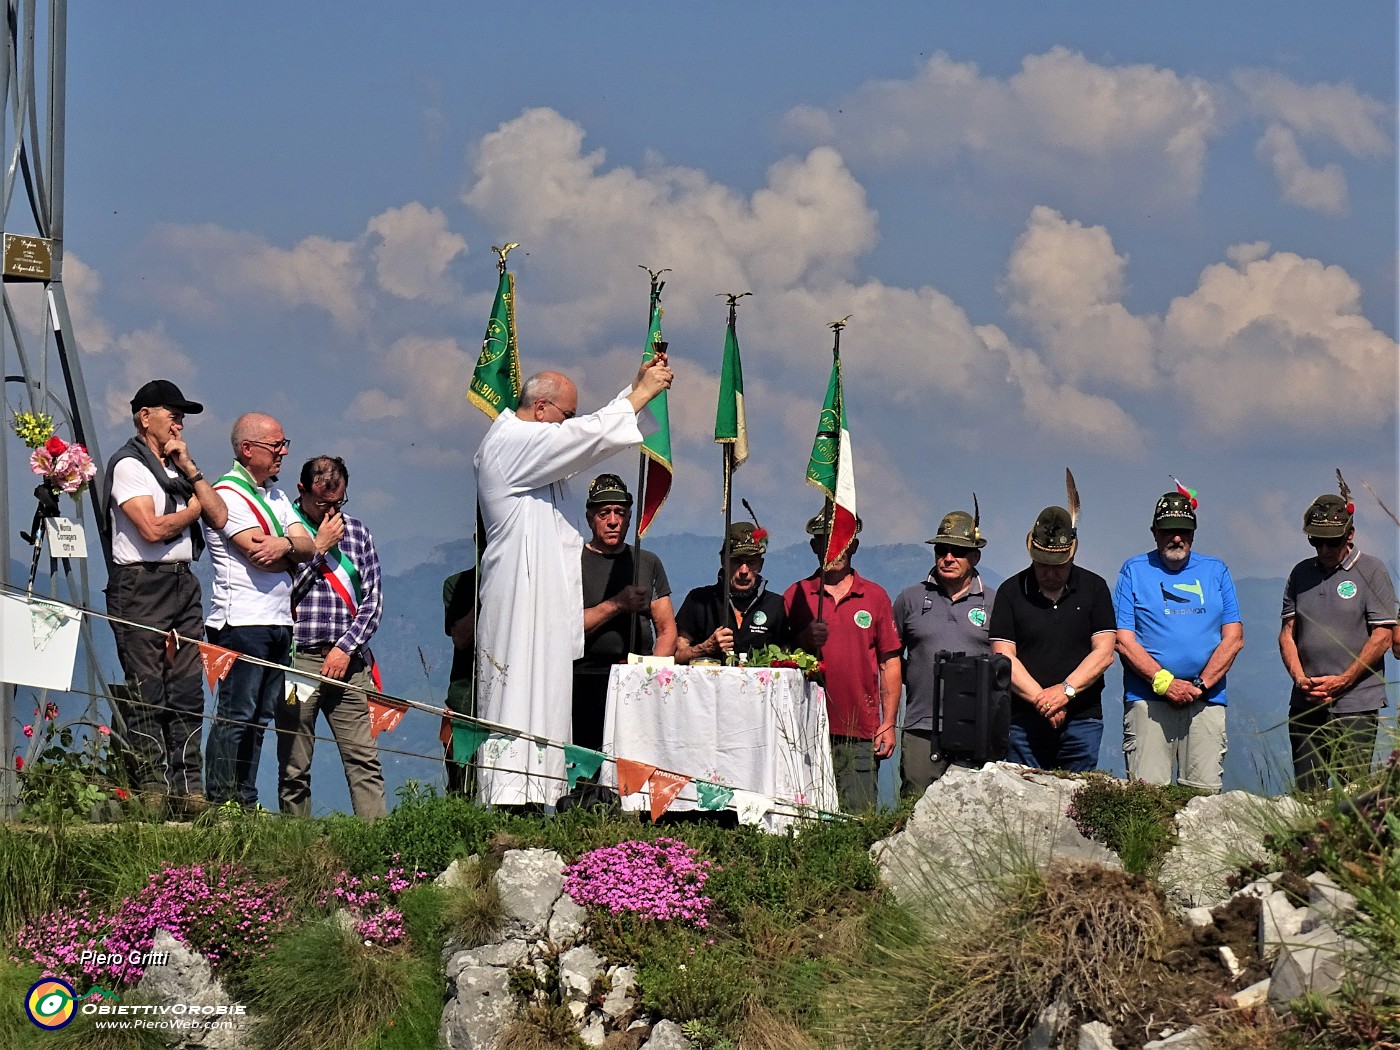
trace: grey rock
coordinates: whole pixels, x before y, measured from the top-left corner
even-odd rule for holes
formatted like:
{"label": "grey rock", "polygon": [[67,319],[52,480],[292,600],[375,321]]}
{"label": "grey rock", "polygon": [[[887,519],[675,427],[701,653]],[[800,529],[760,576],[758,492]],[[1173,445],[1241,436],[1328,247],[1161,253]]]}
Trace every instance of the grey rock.
{"label": "grey rock", "polygon": [[1164,860],[1158,879],[1170,901],[1179,907],[1211,906],[1229,896],[1226,880],[1244,863],[1266,859],[1268,854],[1263,845],[1263,837],[1271,827],[1300,820],[1305,813],[1303,806],[1291,797],[1267,799],[1240,790],[1194,798],[1176,816],[1178,843]]}
{"label": "grey rock", "polygon": [[[140,997],[155,1003],[180,1003],[201,1007],[238,1006],[214,976],[208,959],[185,945],[166,930],[158,929],[154,934],[151,953],[166,953],[165,964],[148,966],[134,989]],[[244,1027],[231,1029],[187,1030],[171,1030],[167,1042],[216,1050],[230,1050],[247,1044],[254,1020],[249,1014],[209,1018],[227,1020]]]}
{"label": "grey rock", "polygon": [[439,1028],[439,1039],[445,1050],[491,1050],[496,1046],[502,1031],[515,1015],[516,1007],[509,989],[509,974],[506,968],[498,966],[468,966],[457,975],[453,983],[455,993],[444,1006]]}
{"label": "grey rock", "polygon": [[1220,959],[1230,976],[1232,980],[1238,978],[1243,972],[1243,968],[1240,964],[1235,952],[1227,946],[1219,946],[1218,952]]}
{"label": "grey rock", "polygon": [[472,872],[479,863],[479,858],[477,854],[465,859],[453,859],[445,870],[436,877],[433,884],[438,887],[448,889],[470,885]]}
{"label": "grey rock", "polygon": [[353,933],[355,926],[358,921],[354,915],[346,909],[342,908],[337,910],[329,917],[329,922],[333,925],[347,932]]}
{"label": "grey rock", "polygon": [[610,988],[603,1002],[602,1011],[607,1018],[614,1019],[627,1013],[635,1005],[636,971],[634,967],[626,966],[613,966],[607,970],[610,981]]}
{"label": "grey rock", "polygon": [[1260,951],[1266,957],[1272,957],[1283,944],[1296,941],[1302,933],[1302,928],[1307,916],[1307,909],[1294,907],[1290,902],[1286,893],[1277,891],[1262,900],[1260,907],[1259,931]]}
{"label": "grey rock", "polygon": [[690,1050],[693,1044],[684,1035],[680,1026],[669,1020],[662,1020],[652,1027],[650,1036],[642,1046],[643,1050]]}
{"label": "grey rock", "polygon": [[1069,1007],[1060,1000],[1056,1000],[1039,1012],[1035,1026],[1022,1044],[1020,1050],[1051,1050],[1059,1044],[1059,1037],[1068,1021],[1070,1012]]}
{"label": "grey rock", "polygon": [[1081,1026],[1078,1037],[1077,1050],[1114,1050],[1111,1027],[1105,1023],[1097,1021],[1091,1021]]}
{"label": "grey rock", "polygon": [[1354,918],[1358,911],[1358,902],[1355,896],[1342,889],[1328,876],[1321,871],[1308,876],[1309,888],[1309,907],[1322,918],[1335,925],[1344,924]]}
{"label": "grey rock", "polygon": [[586,1001],[591,993],[595,981],[602,975],[603,961],[596,951],[586,946],[578,946],[559,954],[559,978],[562,992],[567,1000]]}
{"label": "grey rock", "polygon": [[1214,925],[1215,921],[1210,909],[1203,906],[1199,906],[1188,909],[1185,916],[1186,923],[1193,928],[1206,928]]}
{"label": "grey rock", "polygon": [[607,1033],[601,1018],[595,1017],[582,1028],[579,1034],[584,1043],[592,1047],[601,1047],[606,1038]]}
{"label": "grey rock", "polygon": [[449,980],[455,979],[455,974],[467,968],[478,967],[500,967],[509,968],[524,965],[528,958],[528,946],[524,940],[516,938],[495,944],[485,945],[455,953],[446,965],[446,972]]}
{"label": "grey rock", "polygon": [[508,850],[495,877],[509,926],[519,930],[528,938],[545,936],[553,905],[562,892],[564,863],[558,852],[542,849]]}
{"label": "grey rock", "polygon": [[548,924],[548,940],[554,944],[561,946],[577,943],[583,934],[587,918],[587,910],[566,894],[561,894],[553,905]]}
{"label": "grey rock", "polygon": [[1271,981],[1268,977],[1234,994],[1231,998],[1237,1008],[1248,1008],[1260,1006],[1268,1001]]}
{"label": "grey rock", "polygon": [[1360,963],[1362,954],[1358,945],[1344,937],[1329,925],[1324,924],[1281,945],[1271,974],[1270,1001],[1277,1004],[1287,1003],[1310,992],[1329,995],[1340,989],[1347,975],[1350,961]]}
{"label": "grey rock", "polygon": [[1143,1050],[1211,1050],[1211,1045],[1209,1037],[1203,1028],[1193,1026],[1183,1031],[1158,1040],[1147,1042],[1143,1045]]}
{"label": "grey rock", "polygon": [[1028,860],[1041,867],[1064,862],[1093,863],[1115,868],[1122,866],[1114,853],[1081,835],[1064,813],[1081,780],[1036,773],[1012,763],[994,763],[978,770],[954,767],[924,793],[904,830],[873,845],[871,852],[887,885],[902,904],[917,906],[952,896],[959,900],[978,900],[997,879]]}

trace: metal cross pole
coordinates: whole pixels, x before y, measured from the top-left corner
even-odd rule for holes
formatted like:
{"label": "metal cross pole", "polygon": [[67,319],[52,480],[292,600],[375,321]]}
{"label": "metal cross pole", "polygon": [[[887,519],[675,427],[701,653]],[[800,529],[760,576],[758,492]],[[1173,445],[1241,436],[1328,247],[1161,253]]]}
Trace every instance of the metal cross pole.
{"label": "metal cross pole", "polygon": [[[69,427],[73,443],[84,445],[96,464],[102,461],[63,287],[64,197],[66,86],[66,0],[49,0],[44,26],[34,0],[8,0],[6,50],[3,58],[4,116],[0,120],[0,151],[11,159],[4,171],[0,205],[3,216],[3,283],[0,288],[4,319],[0,326],[0,374],[7,383],[23,383],[28,409],[48,413]],[[0,684],[0,810],[12,816],[19,786],[12,766],[15,687]],[[41,354],[30,354],[15,306],[22,283],[39,290],[44,312]],[[7,441],[0,453],[0,491],[5,497],[0,517],[0,573],[9,580],[12,554]],[[84,617],[80,630],[87,655],[87,694],[98,703],[97,664],[90,620]],[[84,608],[91,608],[87,559],[79,559],[77,579],[66,577],[72,603]],[[48,354],[50,344],[57,355],[63,378],[61,394],[49,383]],[[89,488],[93,506],[100,515],[107,495],[99,482]],[[19,373],[12,373],[6,360],[12,343]],[[36,38],[47,40],[47,54],[41,59],[36,53]],[[85,517],[82,503],[75,503],[74,517],[81,523]],[[46,100],[41,122],[38,100]]]}

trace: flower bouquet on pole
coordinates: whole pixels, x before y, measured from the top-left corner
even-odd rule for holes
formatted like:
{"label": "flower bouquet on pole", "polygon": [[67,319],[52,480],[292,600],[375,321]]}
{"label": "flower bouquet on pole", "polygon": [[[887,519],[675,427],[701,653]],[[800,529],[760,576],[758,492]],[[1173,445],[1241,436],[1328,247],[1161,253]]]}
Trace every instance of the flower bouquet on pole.
{"label": "flower bouquet on pole", "polygon": [[33,547],[28,587],[33,586],[42,544],[42,525],[45,520],[60,517],[58,496],[66,493],[76,500],[85,492],[96,473],[96,467],[86,449],[80,444],[69,444],[55,434],[52,417],[36,412],[14,412],[11,427],[31,451],[29,462],[31,471],[42,479],[34,491],[37,504],[30,532],[20,534],[22,539]]}

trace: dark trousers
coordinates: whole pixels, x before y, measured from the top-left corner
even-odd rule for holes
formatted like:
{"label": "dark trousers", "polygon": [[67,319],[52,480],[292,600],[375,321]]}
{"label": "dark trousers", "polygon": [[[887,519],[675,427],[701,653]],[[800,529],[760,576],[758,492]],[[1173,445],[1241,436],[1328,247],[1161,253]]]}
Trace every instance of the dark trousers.
{"label": "dark trousers", "polygon": [[[219,686],[215,721],[208,734],[206,754],[207,796],[216,805],[233,800],[248,809],[258,803],[256,776],[265,728],[284,699],[285,672],[282,667],[269,668],[238,659]],[[247,625],[210,630],[210,639],[223,647],[279,665],[288,663],[292,637],[291,626]]]}
{"label": "dark trousers", "polygon": [[603,737],[609,672],[599,673],[575,672],[573,676],[572,715],[572,743],[597,751],[603,750]]}
{"label": "dark trousers", "polygon": [[166,634],[173,630],[186,639],[202,639],[204,631],[200,586],[187,563],[111,565],[106,593],[108,614],[159,629],[160,633],[113,623],[117,651],[127,683],[128,697],[116,703],[126,729],[126,748],[124,753],[133,783],[139,790],[182,795],[199,795],[203,790],[200,749],[204,695],[200,655],[194,640],[180,645],[171,661],[167,659]]}
{"label": "dark trousers", "polygon": [[1370,771],[1378,725],[1378,712],[1339,714],[1326,705],[1314,705],[1290,710],[1289,733],[1297,788],[1305,792],[1327,787],[1331,777],[1335,776],[1340,784],[1360,779]]}
{"label": "dark trousers", "polygon": [[1083,717],[1070,719],[1057,729],[1023,702],[1018,702],[1015,710],[1010,727],[1007,760],[1033,768],[1074,772],[1088,772],[1097,769],[1103,726],[1102,717]]}

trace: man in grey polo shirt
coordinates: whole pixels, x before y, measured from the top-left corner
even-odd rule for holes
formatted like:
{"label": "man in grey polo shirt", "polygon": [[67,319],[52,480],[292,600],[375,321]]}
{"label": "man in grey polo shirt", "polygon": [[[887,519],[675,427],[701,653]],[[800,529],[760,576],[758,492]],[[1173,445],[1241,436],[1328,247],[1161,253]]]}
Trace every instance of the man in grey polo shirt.
{"label": "man in grey polo shirt", "polygon": [[1345,496],[1321,495],[1305,511],[1303,529],[1317,554],[1295,565],[1285,587],[1279,643],[1283,663],[1294,683],[1290,699],[1289,728],[1297,786],[1306,791],[1326,786],[1332,774],[1344,782],[1369,771],[1376,738],[1379,710],[1386,705],[1384,660],[1396,623],[1396,601],[1394,587],[1382,562],[1354,548],[1353,507]]}
{"label": "man in grey polo shirt", "polygon": [[901,794],[917,797],[945,773],[950,759],[937,751],[934,703],[937,673],[935,657],[939,651],[962,652],[971,655],[990,653],[987,625],[996,590],[986,586],[976,569],[985,541],[975,515],[960,510],[944,515],[934,538],[925,542],[933,545],[936,561],[926,580],[901,590],[893,605],[895,625],[904,651],[904,679],[906,691],[906,709],[901,744]]}

